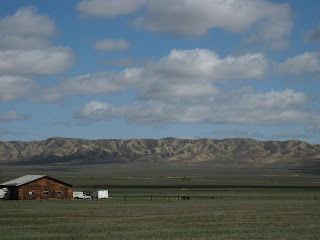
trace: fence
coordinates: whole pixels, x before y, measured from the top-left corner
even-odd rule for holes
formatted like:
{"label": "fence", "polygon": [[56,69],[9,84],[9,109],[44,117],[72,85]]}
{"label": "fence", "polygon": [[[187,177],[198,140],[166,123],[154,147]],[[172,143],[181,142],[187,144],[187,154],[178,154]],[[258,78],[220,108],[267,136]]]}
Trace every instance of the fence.
{"label": "fence", "polygon": [[220,195],[222,196],[203,196],[205,195],[199,196],[191,195],[186,196],[182,195],[131,195],[118,195],[116,196],[110,196],[111,200],[112,198],[114,199],[126,201],[143,200],[147,201],[166,200],[182,200],[180,201],[187,200],[191,201],[194,200],[248,200],[320,200],[320,197],[316,195],[300,196],[264,196],[266,195],[261,196],[253,195],[233,196],[225,195],[227,196]]}

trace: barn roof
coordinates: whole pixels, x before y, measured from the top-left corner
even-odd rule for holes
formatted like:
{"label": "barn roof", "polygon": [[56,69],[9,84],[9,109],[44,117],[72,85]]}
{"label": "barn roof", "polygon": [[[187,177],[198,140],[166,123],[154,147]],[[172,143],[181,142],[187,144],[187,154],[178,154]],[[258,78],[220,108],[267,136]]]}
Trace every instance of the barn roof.
{"label": "barn roof", "polygon": [[42,178],[45,177],[46,177],[53,180],[64,184],[69,186],[73,186],[72,185],[65,183],[61,181],[45,175],[26,175],[21,177],[20,177],[16,179],[2,183],[0,186],[21,186],[25,184],[29,183]]}
{"label": "barn roof", "polygon": [[39,179],[45,177],[45,175],[27,175],[23,176],[13,180],[5,182],[1,184],[0,185],[13,186],[20,186],[25,184]]}

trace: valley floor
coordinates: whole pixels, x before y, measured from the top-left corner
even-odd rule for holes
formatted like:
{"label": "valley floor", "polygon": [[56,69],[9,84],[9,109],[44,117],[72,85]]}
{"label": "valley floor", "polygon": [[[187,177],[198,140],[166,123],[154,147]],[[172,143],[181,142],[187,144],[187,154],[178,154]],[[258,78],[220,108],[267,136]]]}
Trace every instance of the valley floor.
{"label": "valley floor", "polygon": [[66,201],[0,201],[0,231],[2,240],[21,239],[21,240],[54,239],[146,239],[289,239],[320,239],[320,201],[292,200],[193,200],[186,201],[166,200],[147,201],[142,199],[127,201],[119,201],[119,199],[107,199],[109,200],[89,201],[76,200]]}
{"label": "valley floor", "polygon": [[[73,185],[73,190],[91,192],[98,189],[109,189],[109,199],[101,200],[62,200],[40,201],[0,201],[0,240],[29,240],[52,239],[78,240],[103,239],[201,239],[281,239],[285,240],[302,239],[320,239],[320,176],[316,175],[281,172],[257,171],[255,175],[248,171],[244,172],[217,170],[197,175],[193,172],[165,171],[156,173],[144,170],[142,175],[138,170],[117,172],[109,168],[101,169],[100,174],[88,168],[62,172],[44,170],[40,168],[21,169],[8,169],[2,172],[1,182],[6,181],[25,174],[36,173],[44,173]],[[190,200],[181,200],[182,195],[192,196]]]}
{"label": "valley floor", "polygon": [[100,239],[289,239],[320,239],[320,200],[298,200],[293,198],[285,199],[278,198],[269,200],[249,199],[216,198],[193,198],[189,200],[158,198],[151,199],[146,197],[130,197],[125,201],[119,197],[102,200],[86,200],[18,201],[0,201],[0,224],[1,240],[19,239],[23,240],[52,239],[75,239],[79,240]]}

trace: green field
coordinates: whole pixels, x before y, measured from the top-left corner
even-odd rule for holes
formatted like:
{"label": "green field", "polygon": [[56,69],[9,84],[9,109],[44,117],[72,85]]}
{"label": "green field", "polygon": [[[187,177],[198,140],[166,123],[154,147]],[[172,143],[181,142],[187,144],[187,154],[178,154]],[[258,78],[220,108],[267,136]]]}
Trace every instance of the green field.
{"label": "green field", "polygon": [[197,199],[185,200],[157,199],[152,201],[142,198],[125,201],[116,198],[105,200],[37,201],[0,201],[0,225],[1,239],[89,239],[320,239],[320,201],[308,200],[219,200]]}
{"label": "green field", "polygon": [[[320,177],[316,175],[281,174],[260,172],[255,175],[247,172],[232,174],[218,171],[214,174],[208,174],[204,173],[200,175],[178,171],[165,174],[161,171],[155,174],[145,171],[141,174],[135,172],[103,172],[95,175],[93,170],[86,175],[80,172],[70,172],[52,171],[45,174],[72,184],[74,190],[92,191],[98,189],[108,189],[110,198],[105,200],[7,201],[0,201],[0,240],[23,239],[35,240],[43,239],[198,239],[320,239]],[[15,171],[6,171],[1,177],[3,182],[31,172]],[[192,196],[190,200],[181,200],[182,195]]]}

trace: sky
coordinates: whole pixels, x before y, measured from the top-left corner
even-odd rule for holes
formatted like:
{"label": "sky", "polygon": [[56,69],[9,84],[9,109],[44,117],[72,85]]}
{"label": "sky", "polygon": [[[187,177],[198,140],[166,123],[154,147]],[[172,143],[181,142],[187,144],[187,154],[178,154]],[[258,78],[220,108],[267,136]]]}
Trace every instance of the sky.
{"label": "sky", "polygon": [[0,141],[31,141],[57,137],[93,139],[118,139],[149,138],[156,139],[170,137],[193,139],[206,138],[251,138],[264,141],[296,139],[314,144],[320,144],[320,101],[319,97],[320,81],[320,1],[316,0],[161,0],[57,0],[53,1],[33,0],[1,0],[0,11]]}

